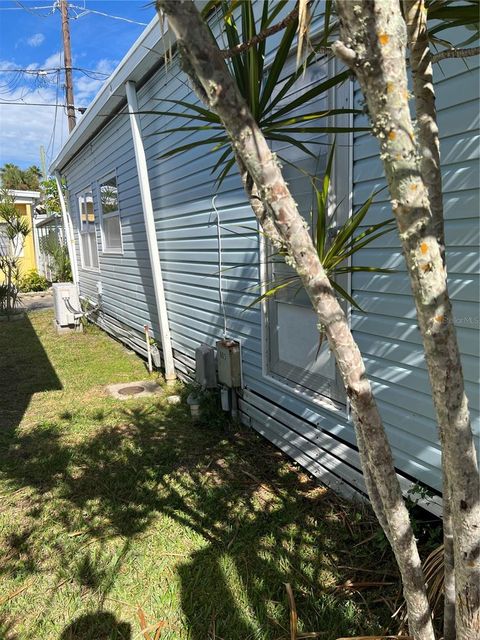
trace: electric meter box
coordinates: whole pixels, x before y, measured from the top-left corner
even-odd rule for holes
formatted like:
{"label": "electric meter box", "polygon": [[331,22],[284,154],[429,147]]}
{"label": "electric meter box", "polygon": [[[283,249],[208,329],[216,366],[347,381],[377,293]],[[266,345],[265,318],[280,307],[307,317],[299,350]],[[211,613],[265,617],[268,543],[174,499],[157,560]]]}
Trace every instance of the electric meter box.
{"label": "electric meter box", "polygon": [[220,384],[230,388],[240,388],[242,384],[241,355],[241,347],[238,341],[227,339],[216,342],[217,354],[217,358],[218,380]]}
{"label": "electric meter box", "polygon": [[195,351],[196,369],[196,381],[203,389],[214,388],[217,386],[215,355],[213,347],[202,343]]}

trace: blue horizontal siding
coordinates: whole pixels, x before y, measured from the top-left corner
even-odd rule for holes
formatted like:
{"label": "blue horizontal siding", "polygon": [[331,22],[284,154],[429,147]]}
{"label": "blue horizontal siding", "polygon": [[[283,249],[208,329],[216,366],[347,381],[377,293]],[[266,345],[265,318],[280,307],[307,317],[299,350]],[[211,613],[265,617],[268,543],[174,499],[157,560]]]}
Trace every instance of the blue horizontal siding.
{"label": "blue horizontal siding", "polygon": [[[192,123],[173,114],[182,109],[167,100],[195,100],[174,58],[166,70],[160,70],[139,90],[139,110],[167,111],[167,115],[142,114],[141,119],[153,200],[157,239],[163,267],[165,290],[175,357],[184,372],[193,364],[195,348],[201,343],[213,344],[223,334],[223,316],[218,293],[219,262],[216,217],[212,196],[221,219],[223,284],[228,334],[242,341],[245,387],[310,425],[301,440],[310,458],[320,460],[321,456],[313,434],[323,432],[333,434],[343,442],[355,444],[354,430],[344,411],[319,405],[315,398],[278,385],[262,373],[262,316],[258,306],[248,307],[258,295],[260,273],[259,236],[237,172],[233,170],[218,190],[212,170],[219,155],[209,145],[165,159],[161,155],[178,146],[209,137],[209,132],[164,131]],[[352,311],[352,329],[363,353],[399,470],[440,490],[440,452],[422,347],[403,259],[395,232],[384,236],[355,256],[354,264],[395,268],[395,274],[354,274],[351,288],[363,311]],[[467,385],[473,403],[478,403],[478,271],[479,145],[476,65],[467,70],[457,61],[445,61],[445,77],[438,82],[437,101],[441,130],[449,281]],[[76,212],[75,194],[113,169],[117,171],[124,252],[122,256],[103,256],[98,233],[100,273],[80,271],[81,293],[96,301],[98,282],[102,285],[104,311],[123,322],[140,336],[145,323],[151,324],[158,336],[154,294],[133,147],[126,110],[114,117],[76,157],[66,169],[72,213]],[[357,208],[385,182],[376,141],[370,134],[355,135],[353,207]],[[381,192],[369,211],[367,225],[392,216],[386,192]],[[475,430],[480,431],[478,412],[473,412]]]}
{"label": "blue horizontal siding", "polygon": [[[354,273],[352,280],[353,293],[363,312],[352,311],[352,327],[365,359],[392,445],[396,462],[407,471],[416,467],[419,473],[416,477],[435,487],[441,487],[440,451],[427,371],[410,286],[396,232],[383,236],[354,256],[353,264],[396,269],[393,274],[376,274]],[[442,65],[443,77],[435,69],[438,118],[440,128],[449,293],[453,301],[454,314],[475,433],[479,433],[478,353],[480,348],[478,330],[480,229],[478,223],[479,199],[479,143],[478,79],[477,62],[468,70],[459,60]],[[368,134],[356,134],[354,146],[354,207],[358,208],[373,191],[385,185],[384,175],[376,140]],[[392,216],[387,191],[383,191],[376,199],[362,228]],[[357,88],[356,100],[359,105],[362,97]],[[365,121],[363,117],[357,117],[358,124]]]}

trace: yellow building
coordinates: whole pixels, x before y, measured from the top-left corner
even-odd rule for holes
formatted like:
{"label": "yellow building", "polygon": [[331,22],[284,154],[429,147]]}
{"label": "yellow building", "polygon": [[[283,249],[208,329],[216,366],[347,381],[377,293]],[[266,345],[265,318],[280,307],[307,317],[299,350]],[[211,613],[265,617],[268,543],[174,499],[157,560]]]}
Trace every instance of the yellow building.
{"label": "yellow building", "polygon": [[[15,199],[15,206],[22,216],[24,216],[29,226],[30,232],[26,237],[20,255],[20,270],[22,274],[37,268],[35,240],[35,231],[33,223],[33,219],[34,209],[40,198],[40,193],[36,191],[9,190],[9,192]],[[2,223],[0,219],[0,248],[4,245],[6,241],[4,237],[2,239]],[[2,280],[2,275],[0,272],[0,280]]]}

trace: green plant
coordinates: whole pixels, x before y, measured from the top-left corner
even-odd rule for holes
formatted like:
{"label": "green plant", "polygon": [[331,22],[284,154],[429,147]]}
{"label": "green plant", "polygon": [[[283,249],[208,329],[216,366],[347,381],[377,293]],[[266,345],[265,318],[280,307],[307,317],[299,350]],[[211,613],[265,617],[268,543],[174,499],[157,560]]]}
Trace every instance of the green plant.
{"label": "green plant", "polygon": [[[55,178],[49,178],[40,183],[40,189],[42,197],[42,203],[48,213],[61,213],[61,208],[57,185]],[[65,192],[65,182],[62,180],[62,187]]]}
{"label": "green plant", "polygon": [[0,193],[0,221],[2,236],[0,246],[0,271],[3,275],[4,284],[3,293],[2,311],[9,317],[14,310],[18,300],[18,290],[16,283],[19,277],[21,254],[26,236],[31,232],[27,220],[20,214],[15,205],[15,198],[9,193],[7,189],[3,189]]}
{"label": "green plant", "polygon": [[[260,40],[242,52],[227,58],[227,64],[253,116],[269,142],[282,142],[296,147],[304,153],[317,157],[308,145],[319,144],[310,140],[302,142],[299,137],[306,135],[337,133],[354,130],[352,127],[329,126],[328,120],[331,116],[361,112],[348,108],[319,110],[315,100],[346,80],[350,75],[350,71],[344,71],[317,84],[296,98],[282,103],[288,94],[296,89],[306,69],[317,63],[324,55],[320,46],[314,47],[301,66],[291,71],[286,70],[293,49],[299,21],[297,14],[287,25],[271,65],[266,68],[266,39]],[[164,101],[188,111],[148,111],[144,112],[195,121],[193,125],[176,127],[159,131],[152,135],[182,132],[212,132],[211,137],[194,140],[169,150],[160,157],[165,158],[205,145],[211,145],[213,150],[222,152],[211,172],[218,172],[218,185],[226,177],[236,162],[230,140],[217,114],[194,103],[173,99]],[[241,46],[240,32],[244,42],[250,42],[261,32],[271,27],[278,15],[289,4],[284,0],[274,3],[267,0],[263,3],[262,13],[258,28],[250,0],[241,3],[211,0],[204,9],[204,15],[217,8],[221,13],[228,45],[231,49]],[[369,130],[368,126],[357,130]],[[330,33],[326,26],[325,33]]]}
{"label": "green plant", "polygon": [[19,278],[18,283],[18,290],[24,293],[44,291],[48,288],[49,284],[46,278],[39,274],[35,269],[29,271]]}
{"label": "green plant", "polygon": [[225,428],[231,423],[230,414],[222,409],[220,397],[218,389],[204,389],[196,382],[184,385],[182,395],[185,400],[190,394],[199,399],[199,416],[196,422],[198,425],[213,428]]}
{"label": "green plant", "polygon": [[[313,241],[320,260],[333,287],[341,297],[357,309],[362,310],[358,304],[338,282],[338,276],[359,272],[382,273],[392,273],[394,269],[348,264],[348,259],[372,242],[387,233],[395,230],[395,220],[391,218],[368,227],[364,230],[356,233],[366,216],[378,191],[371,195],[365,203],[342,225],[338,227],[334,226],[338,206],[329,212],[329,194],[331,189],[332,169],[335,150],[335,144],[333,144],[328,159],[325,173],[322,179],[312,177],[312,184],[314,197],[311,213],[311,221]],[[300,290],[302,287],[299,276],[292,270],[291,274],[278,279],[274,276],[272,280],[266,284],[267,290],[251,304],[255,304],[264,299],[273,296],[283,289],[294,286]],[[280,248],[272,257],[273,262],[289,260],[286,248]]]}
{"label": "green plant", "polygon": [[67,246],[60,241],[56,233],[52,232],[41,240],[41,244],[43,251],[53,260],[53,279],[56,281],[71,281],[72,277],[71,266]]}
{"label": "green plant", "polygon": [[[437,46],[443,46],[449,49],[453,47],[461,47],[470,44],[478,39],[479,35],[479,25],[478,0],[466,0],[460,4],[457,0],[426,0],[425,4],[427,9],[427,18],[429,22],[428,37],[432,45]],[[452,42],[441,37],[438,34],[448,31],[449,33],[457,27],[463,27],[467,29],[471,32],[471,36],[462,42],[453,44]]]}
{"label": "green plant", "polygon": [[0,169],[0,179],[2,188],[7,189],[30,190],[38,190],[39,186],[39,180],[41,176],[41,171],[37,166],[33,165],[24,170],[12,163],[7,163],[2,167]]}

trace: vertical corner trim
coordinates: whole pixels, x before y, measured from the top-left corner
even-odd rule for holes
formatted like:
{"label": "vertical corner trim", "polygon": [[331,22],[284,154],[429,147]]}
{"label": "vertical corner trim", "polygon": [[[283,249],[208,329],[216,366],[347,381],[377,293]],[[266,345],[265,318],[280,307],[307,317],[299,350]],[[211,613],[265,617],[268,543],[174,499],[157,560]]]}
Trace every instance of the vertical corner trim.
{"label": "vertical corner trim", "polygon": [[161,263],[157,241],[153,208],[146,157],[142,136],[140,117],[138,111],[138,103],[135,83],[129,80],[125,85],[136,164],[138,174],[142,206],[144,217],[150,263],[152,272],[157,311],[159,320],[162,346],[165,366],[165,375],[167,382],[176,378],[171,341],[163,281]]}

